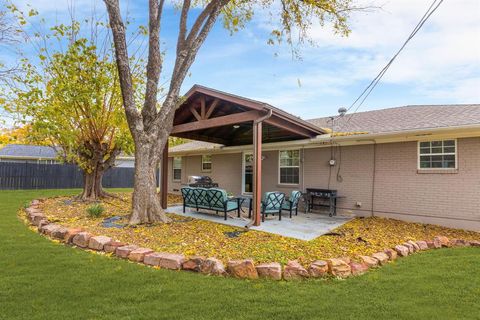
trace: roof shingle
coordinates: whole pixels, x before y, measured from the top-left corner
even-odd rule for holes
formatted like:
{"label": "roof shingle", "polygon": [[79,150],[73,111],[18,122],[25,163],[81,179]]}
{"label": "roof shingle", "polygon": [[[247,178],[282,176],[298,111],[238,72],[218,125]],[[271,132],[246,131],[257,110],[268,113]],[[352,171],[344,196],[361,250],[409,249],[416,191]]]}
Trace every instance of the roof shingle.
{"label": "roof shingle", "polygon": [[0,156],[7,157],[29,157],[47,159],[52,159],[56,158],[58,150],[52,147],[48,146],[22,145],[24,144],[10,144],[1,149],[0,150]]}

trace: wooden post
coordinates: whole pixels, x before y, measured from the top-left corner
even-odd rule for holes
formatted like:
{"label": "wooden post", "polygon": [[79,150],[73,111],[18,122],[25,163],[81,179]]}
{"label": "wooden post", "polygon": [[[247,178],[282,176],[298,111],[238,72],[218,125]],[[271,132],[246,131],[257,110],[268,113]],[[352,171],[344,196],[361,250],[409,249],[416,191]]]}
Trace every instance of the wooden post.
{"label": "wooden post", "polygon": [[163,209],[166,209],[168,205],[168,139],[164,148],[162,156],[161,171],[161,178],[160,176],[161,181],[160,185],[161,201],[161,205]]}
{"label": "wooden post", "polygon": [[253,206],[254,222],[254,226],[259,226],[261,222],[261,208],[262,186],[262,175],[261,171],[262,167],[262,122],[253,122],[253,150],[254,148],[253,157],[253,167],[254,171],[253,180]]}

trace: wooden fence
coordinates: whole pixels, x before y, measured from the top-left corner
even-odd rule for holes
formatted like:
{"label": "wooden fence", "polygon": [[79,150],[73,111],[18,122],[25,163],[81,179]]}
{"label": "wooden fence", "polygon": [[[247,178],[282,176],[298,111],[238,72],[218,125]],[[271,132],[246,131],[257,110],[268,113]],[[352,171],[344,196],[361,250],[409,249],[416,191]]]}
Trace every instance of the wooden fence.
{"label": "wooden fence", "polygon": [[[51,189],[74,188],[83,188],[83,173],[76,165],[68,164],[45,164],[0,162],[0,190],[13,189]],[[106,188],[128,188],[133,187],[134,177],[134,168],[112,168],[106,172],[103,178],[103,186]]]}

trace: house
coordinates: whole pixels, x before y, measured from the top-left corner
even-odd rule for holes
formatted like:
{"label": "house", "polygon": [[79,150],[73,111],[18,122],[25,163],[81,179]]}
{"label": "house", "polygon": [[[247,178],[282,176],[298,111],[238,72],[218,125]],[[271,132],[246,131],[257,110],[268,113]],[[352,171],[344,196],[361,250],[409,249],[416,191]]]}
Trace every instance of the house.
{"label": "house", "polygon": [[[185,101],[176,112],[172,135],[197,140],[169,149],[168,171],[164,179],[169,192],[178,192],[191,175],[208,175],[223,188],[235,195],[252,194],[256,180],[261,192],[277,190],[287,193],[312,187],[337,190],[342,197],[338,201],[338,210],[362,216],[378,216],[480,231],[480,104],[460,105],[418,105],[355,113],[305,121],[265,103],[196,85],[186,95]],[[261,164],[255,170],[255,163]]]}
{"label": "house", "polygon": [[[61,148],[59,148],[48,146],[42,146],[19,144],[9,144],[0,149],[0,162],[19,163],[55,164],[61,163],[58,159],[58,153],[61,152]],[[119,167],[134,168],[134,158],[130,156],[126,156],[122,155],[122,156],[117,157],[115,166]]]}

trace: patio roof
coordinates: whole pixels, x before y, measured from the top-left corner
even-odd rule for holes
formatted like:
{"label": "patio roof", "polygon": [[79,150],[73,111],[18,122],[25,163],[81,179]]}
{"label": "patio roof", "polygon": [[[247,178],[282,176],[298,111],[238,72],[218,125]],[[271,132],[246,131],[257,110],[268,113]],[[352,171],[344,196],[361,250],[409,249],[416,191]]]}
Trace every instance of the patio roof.
{"label": "patio roof", "polygon": [[176,110],[173,129],[171,135],[178,137],[221,144],[227,146],[252,144],[253,134],[253,121],[269,115],[263,122],[262,143],[287,141],[312,138],[325,133],[322,129],[295,116],[266,103],[238,96],[198,85],[194,85],[186,94],[184,103]]}
{"label": "patio roof", "polygon": [[[227,146],[233,146],[253,144],[253,218],[251,223],[255,226],[259,226],[261,218],[260,211],[261,205],[262,167],[261,163],[262,155],[262,144],[266,143],[288,141],[312,138],[327,132],[307,122],[284,111],[262,102],[245,98],[198,85],[194,85],[187,93],[184,101],[175,112],[171,136],[191,139],[199,141],[218,143]],[[163,208],[167,209],[168,144],[163,152],[162,162],[161,185],[161,202]]]}

